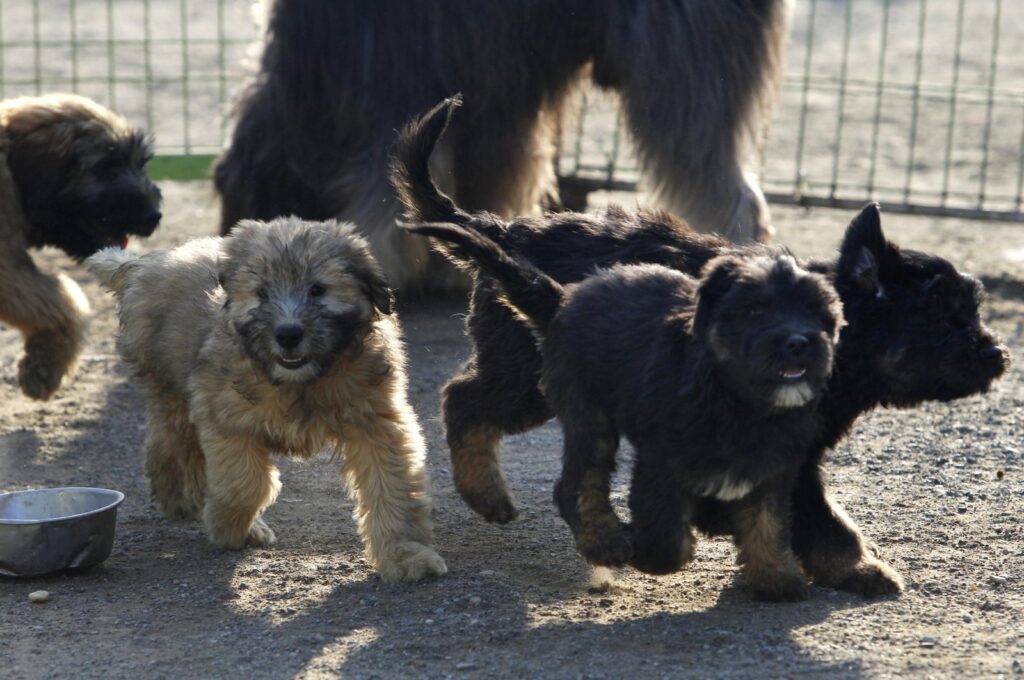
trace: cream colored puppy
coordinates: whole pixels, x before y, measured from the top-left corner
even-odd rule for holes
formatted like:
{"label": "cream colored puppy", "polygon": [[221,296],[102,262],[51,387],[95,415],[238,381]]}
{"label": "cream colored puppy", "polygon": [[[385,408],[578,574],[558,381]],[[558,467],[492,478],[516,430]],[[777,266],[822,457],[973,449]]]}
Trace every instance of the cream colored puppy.
{"label": "cream colored puppy", "polygon": [[281,489],[272,453],[308,458],[326,448],[340,454],[345,477],[357,500],[356,517],[369,559],[385,580],[413,580],[447,571],[443,560],[433,551],[424,466],[424,442],[408,399],[404,352],[390,290],[368,247],[351,224],[282,218],[269,223],[242,221],[228,238],[196,240],[173,250],[140,257],[112,247],[89,258],[88,267],[119,297],[121,330],[118,347],[145,391],[149,414],[145,468],[155,500],[168,517],[203,517],[211,542],[226,548],[272,544],[276,536],[260,516]]}

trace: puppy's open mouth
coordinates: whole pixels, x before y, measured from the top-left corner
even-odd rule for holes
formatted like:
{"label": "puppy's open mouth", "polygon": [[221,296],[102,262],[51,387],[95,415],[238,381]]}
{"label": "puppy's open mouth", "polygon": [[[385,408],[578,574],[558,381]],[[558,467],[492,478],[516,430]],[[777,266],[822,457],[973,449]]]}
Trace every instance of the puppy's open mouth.
{"label": "puppy's open mouth", "polygon": [[279,357],[276,360],[279,365],[289,370],[295,370],[304,366],[309,362],[309,357],[302,357],[291,359]]}
{"label": "puppy's open mouth", "polygon": [[788,381],[793,381],[802,379],[806,373],[806,368],[800,367],[784,367],[779,372],[780,377]]}

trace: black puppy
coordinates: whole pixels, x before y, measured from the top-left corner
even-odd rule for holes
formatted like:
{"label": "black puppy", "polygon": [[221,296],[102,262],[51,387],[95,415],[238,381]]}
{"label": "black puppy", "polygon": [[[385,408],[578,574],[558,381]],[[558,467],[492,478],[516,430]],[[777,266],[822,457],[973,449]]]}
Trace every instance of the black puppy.
{"label": "black puppy", "polygon": [[[903,585],[899,575],[877,557],[848,516],[828,497],[820,466],[827,451],[848,434],[858,416],[882,404],[907,408],[929,399],[947,401],[986,391],[1009,365],[1008,351],[980,320],[981,286],[940,257],[898,248],[883,236],[877,204],[867,205],[849,225],[836,260],[811,264],[833,281],[843,303],[847,326],[843,329],[828,392],[818,405],[825,428],[811,445],[793,496],[793,548],[817,584],[870,595],[900,591]],[[710,259],[731,246],[722,239],[692,232],[685,224],[664,213],[642,211],[632,215],[614,207],[599,215],[563,213],[505,223],[490,214],[467,215],[436,189],[426,164],[455,104],[444,103],[404,129],[396,148],[392,176],[413,221],[454,222],[481,232],[520,255],[561,283],[578,281],[595,269],[621,262],[655,262],[694,274]],[[490,521],[509,522],[517,512],[501,471],[498,452],[502,436],[539,426],[554,415],[537,386],[542,361],[527,326],[499,300],[493,280],[482,273],[476,274],[467,326],[475,351],[463,371],[444,386],[442,407],[457,489],[469,505]],[[696,520],[701,529],[714,532],[730,531],[711,519],[722,516],[713,508],[698,508]]]}
{"label": "black puppy", "polygon": [[[425,225],[411,230],[456,244],[498,283],[503,296],[541,336],[543,392],[560,420],[565,436],[563,472],[555,491],[556,504],[573,531],[578,548],[592,564],[619,565],[628,562],[648,573],[676,572],[694,553],[690,521],[699,498],[717,498],[740,547],[739,561],[757,598],[789,601],[806,597],[806,580],[790,547],[788,515],[791,491],[804,456],[820,427],[816,404],[831,374],[833,347],[843,322],[839,298],[825,277],[802,270],[788,254],[759,247],[742,257],[727,255],[711,260],[701,281],[659,265],[619,265],[564,288],[526,262],[514,260],[478,232],[453,225]],[[621,525],[609,502],[609,480],[622,434],[637,450],[629,500],[633,521],[631,530]]]}

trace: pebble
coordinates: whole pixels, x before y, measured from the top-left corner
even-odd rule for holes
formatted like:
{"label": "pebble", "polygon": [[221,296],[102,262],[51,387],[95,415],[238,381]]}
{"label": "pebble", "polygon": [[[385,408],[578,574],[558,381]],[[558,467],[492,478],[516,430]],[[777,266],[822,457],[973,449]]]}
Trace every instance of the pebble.
{"label": "pebble", "polygon": [[993,575],[989,577],[989,582],[993,585],[1005,585],[1007,582],[1007,577],[999,575]]}
{"label": "pebble", "polygon": [[971,615],[967,614],[966,613],[963,617],[963,621],[966,623],[972,623],[973,619]]}
{"label": "pebble", "polygon": [[923,648],[932,648],[936,646],[937,640],[933,637],[922,637],[919,642],[919,646]]}
{"label": "pebble", "polygon": [[1024,674],[1024,667],[1019,660],[1015,659],[1012,663],[1012,669],[1015,674]]}
{"label": "pebble", "polygon": [[472,605],[477,606],[475,605],[480,605],[482,601],[480,597],[478,596],[471,596],[468,601]]}
{"label": "pebble", "polygon": [[998,480],[1002,480],[1003,479],[1005,475],[1005,471],[1002,469],[998,469],[996,473],[996,476]]}
{"label": "pebble", "polygon": [[461,662],[455,665],[456,670],[471,670],[477,668],[478,666],[475,662]]}
{"label": "pebble", "polygon": [[483,570],[479,572],[478,573],[479,576],[487,577],[489,576],[493,576],[495,571],[491,570],[487,569],[488,570]]}
{"label": "pebble", "polygon": [[31,592],[28,597],[31,603],[44,603],[50,600],[50,593],[44,590],[40,590]]}

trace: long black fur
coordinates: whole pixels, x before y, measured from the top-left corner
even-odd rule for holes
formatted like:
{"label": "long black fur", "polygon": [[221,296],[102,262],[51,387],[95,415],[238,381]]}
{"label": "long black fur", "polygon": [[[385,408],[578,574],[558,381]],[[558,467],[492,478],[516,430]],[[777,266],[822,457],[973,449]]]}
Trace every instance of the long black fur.
{"label": "long black fur", "polygon": [[788,32],[789,0],[504,0],[484,3],[453,0],[266,0],[267,29],[258,73],[241,93],[231,144],[216,166],[215,181],[222,205],[222,234],[242,218],[269,219],[290,213],[308,219],[338,218],[359,224],[394,286],[404,291],[449,288],[448,268],[421,243],[394,228],[399,206],[387,179],[387,152],[402,125],[443,98],[462,91],[468,111],[451,129],[437,160],[449,170],[444,178],[462,206],[512,217],[559,204],[553,157],[570,94],[590,75],[599,86],[618,93],[641,164],[662,206],[742,241],[763,236],[771,229],[766,203],[743,167],[757,144],[771,106]]}
{"label": "long black fur", "polygon": [[[821,466],[828,451],[848,434],[859,416],[880,405],[910,407],[928,400],[946,401],[986,391],[1005,370],[1010,357],[999,339],[980,320],[981,284],[940,257],[895,246],[883,233],[878,205],[870,203],[849,224],[836,259],[812,263],[810,267],[827,275],[839,291],[848,325],[843,329],[830,388],[819,406],[826,426],[811,447],[794,495],[793,542],[800,560],[819,584],[871,595],[898,591],[902,586],[898,575],[876,557],[853,522],[828,496]],[[501,436],[537,427],[554,415],[537,386],[542,364],[529,328],[502,302],[491,277],[482,274],[475,277],[467,327],[475,352],[460,374],[445,384],[442,411],[458,489],[468,504],[490,521],[510,522],[517,514],[497,461]],[[617,262],[655,262],[695,275],[712,257],[731,247],[722,238],[697,234],[667,214],[647,211],[631,214],[612,207],[602,215],[565,213],[504,223],[489,215],[431,215],[478,230],[564,285]],[[714,534],[731,530],[715,519],[722,514],[710,507],[695,518],[698,525]],[[422,184],[418,190],[426,195],[437,187]]]}

